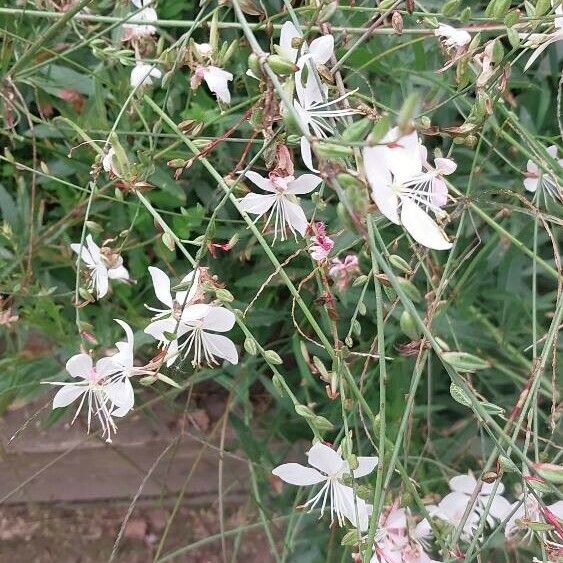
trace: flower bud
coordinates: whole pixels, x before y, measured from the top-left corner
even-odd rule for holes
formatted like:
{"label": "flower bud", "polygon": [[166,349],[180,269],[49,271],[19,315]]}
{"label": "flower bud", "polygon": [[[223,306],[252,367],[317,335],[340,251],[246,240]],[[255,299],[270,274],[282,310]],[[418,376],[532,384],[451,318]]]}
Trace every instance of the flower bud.
{"label": "flower bud", "polygon": [[231,293],[231,292],[223,288],[222,288],[215,290],[215,294],[218,300],[224,303],[229,303],[233,301],[234,301],[234,297]]}
{"label": "flower bud", "polygon": [[267,62],[271,69],[277,74],[283,76],[293,74],[299,70],[299,67],[294,63],[283,57],[279,55],[268,55]]}
{"label": "flower bud", "polygon": [[403,273],[410,274],[412,270],[408,262],[401,257],[397,255],[389,255],[389,261],[391,265]]}
{"label": "flower bud", "polygon": [[270,364],[275,365],[279,365],[283,364],[283,361],[279,355],[273,350],[265,350],[264,355],[265,360]]}
{"label": "flower bud", "polygon": [[321,24],[329,21],[335,13],[338,7],[338,2],[335,0],[331,2],[326,4],[321,10],[317,19],[317,24]]}
{"label": "flower bud", "polygon": [[563,484],[563,466],[550,463],[538,463],[532,465],[540,477],[553,484],[559,485]]}
{"label": "flower bud", "polygon": [[258,77],[262,76],[262,71],[259,60],[258,56],[254,53],[251,53],[248,58],[248,66],[250,70],[254,73],[256,77]]}
{"label": "flower bud", "polygon": [[313,419],[317,417],[313,411],[308,407],[305,405],[300,404],[296,404],[294,408],[295,408],[296,413],[304,418],[309,419]]}
{"label": "flower bud", "polygon": [[414,341],[418,340],[420,337],[419,331],[416,324],[413,319],[411,314],[407,311],[403,311],[400,318],[400,327],[404,334]]}
{"label": "flower bud", "polygon": [[244,348],[247,353],[253,356],[257,355],[257,345],[255,339],[251,337],[247,337],[244,342]]}
{"label": "flower bud", "polygon": [[318,430],[321,432],[332,431],[334,428],[334,426],[329,420],[322,416],[317,415],[311,420],[311,424]]}
{"label": "flower bud", "polygon": [[363,140],[372,126],[373,125],[373,121],[365,117],[347,126],[342,134],[342,138],[347,142],[355,142]]}
{"label": "flower bud", "polygon": [[320,155],[329,158],[333,157],[336,158],[340,158],[353,155],[353,150],[351,147],[325,142],[317,142],[315,146],[316,146],[316,152]]}
{"label": "flower bud", "polygon": [[402,34],[403,28],[403,19],[401,15],[398,11],[394,11],[392,15],[391,22],[392,26],[394,30],[397,34]]}

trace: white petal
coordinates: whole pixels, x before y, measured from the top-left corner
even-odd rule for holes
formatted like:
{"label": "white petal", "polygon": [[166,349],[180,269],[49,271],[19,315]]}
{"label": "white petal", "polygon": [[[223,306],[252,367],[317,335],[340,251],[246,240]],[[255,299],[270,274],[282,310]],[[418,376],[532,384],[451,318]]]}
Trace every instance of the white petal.
{"label": "white petal", "polygon": [[453,244],[449,242],[435,221],[422,209],[408,198],[402,198],[401,219],[401,223],[413,238],[417,242],[428,248],[438,250],[449,250]]}
{"label": "white petal", "polygon": [[210,310],[212,306],[205,304],[200,304],[187,305],[182,312],[181,319],[182,323],[185,323],[189,325],[193,324],[196,321],[200,321],[208,315]]}
{"label": "white petal", "polygon": [[354,477],[359,478],[369,474],[374,470],[378,463],[378,457],[374,456],[370,457],[364,457],[360,456],[357,459],[359,465],[353,472]]}
{"label": "white petal", "polygon": [[133,408],[134,402],[134,392],[129,378],[125,378],[121,380],[104,386],[104,391],[113,404],[118,407],[117,411],[112,412],[112,415],[117,416],[123,416]]}
{"label": "white petal", "polygon": [[310,465],[327,474],[337,474],[342,468],[345,463],[340,454],[328,446],[320,442],[316,442],[307,453],[308,461]]}
{"label": "white petal", "polygon": [[219,332],[226,332],[232,329],[235,323],[236,318],[233,312],[223,307],[217,306],[211,306],[208,311],[203,321],[203,328],[206,330],[211,330]]}
{"label": "white petal", "polygon": [[213,92],[219,100],[227,104],[229,104],[231,100],[231,96],[228,87],[228,81],[230,81],[234,78],[232,74],[217,67],[213,66],[207,66],[204,72],[204,79],[208,86],[211,92]]}
{"label": "white petal", "polygon": [[261,194],[249,193],[239,200],[239,205],[245,212],[261,216],[265,214],[274,204],[276,200],[276,195],[263,195]]}
{"label": "white petal", "polygon": [[[504,497],[497,493],[494,497],[490,507],[489,515],[498,520],[503,520],[507,517],[511,510],[511,504]],[[484,497],[483,502],[485,506],[488,504],[490,497]]]}
{"label": "white petal", "polygon": [[549,155],[554,159],[558,158],[557,157],[557,155],[558,149],[556,145],[550,145],[546,150]]}
{"label": "white petal", "polygon": [[526,177],[524,180],[524,186],[526,190],[533,193],[537,190],[539,183],[539,178],[535,177]]}
{"label": "white petal", "polygon": [[447,203],[448,189],[446,183],[441,177],[437,177],[432,180],[432,188],[431,203],[439,207],[444,207]]}
{"label": "white petal", "polygon": [[185,276],[180,282],[182,285],[190,282],[189,291],[181,291],[177,292],[175,298],[176,302],[181,305],[190,303],[195,297],[199,289],[200,271],[198,268]]}
{"label": "white petal", "polygon": [[168,342],[168,340],[164,333],[174,333],[178,324],[176,320],[172,318],[168,318],[166,319],[161,319],[151,322],[144,330],[145,333],[150,335],[154,338],[160,341]]}
{"label": "white petal", "polygon": [[94,284],[96,291],[96,296],[98,300],[103,298],[108,292],[109,288],[109,279],[108,272],[107,268],[103,265],[98,265],[92,273],[92,275],[94,278]]}
{"label": "white petal", "polygon": [[325,35],[312,41],[309,48],[309,52],[314,61],[315,65],[326,64],[332,56],[334,52],[334,39],[332,35]]}
{"label": "white petal", "polygon": [[156,267],[149,266],[148,269],[151,276],[156,297],[165,305],[170,308],[174,307],[170,289],[170,279],[163,271]]}
{"label": "white petal", "polygon": [[396,178],[402,181],[414,177],[422,172],[422,158],[420,148],[420,141],[416,130],[406,135],[402,134],[396,126],[388,132],[383,142],[387,143],[385,153],[385,159],[390,170]]}
{"label": "white petal", "polygon": [[77,254],[80,254],[81,261],[91,268],[96,266],[96,262],[93,259],[86,245],[87,244],[82,245],[82,250],[80,253],[80,247],[81,247],[80,243],[74,243],[70,245],[72,250]]}
{"label": "white petal", "polygon": [[380,212],[391,221],[396,224],[400,223],[398,212],[398,198],[391,187],[392,181],[391,174],[385,162],[385,147],[375,146],[377,147],[366,147],[363,151],[363,161],[367,179],[371,188],[371,195]]}
{"label": "white petal", "polygon": [[127,269],[123,266],[119,266],[115,268],[110,268],[108,271],[108,275],[110,279],[127,280],[129,280],[129,274]]}
{"label": "white petal", "polygon": [[449,175],[453,173],[457,168],[457,164],[452,159],[444,158],[435,158],[435,168],[443,175]]}
{"label": "white petal", "polygon": [[333,489],[335,497],[333,500],[334,503],[348,520],[357,528],[362,532],[367,531],[369,522],[367,506],[365,501],[356,495],[351,487],[336,483]]}
{"label": "white petal", "polygon": [[302,136],[300,142],[301,155],[303,162],[308,169],[314,172],[319,172],[313,165],[311,146],[308,140],[305,136]]}
{"label": "white petal", "polygon": [[204,346],[214,357],[218,357],[226,360],[234,365],[238,364],[238,353],[234,344],[230,339],[225,336],[206,332],[202,332],[202,341]]}
{"label": "white petal", "polygon": [[73,356],[67,361],[65,366],[66,370],[72,377],[77,378],[75,377],[85,378],[88,376],[93,367],[93,362],[91,357],[87,354],[82,353]]}
{"label": "white petal", "polygon": [[86,238],[86,244],[88,248],[90,254],[92,258],[95,263],[101,263],[101,254],[100,249],[93,240],[92,236],[89,234]]}
{"label": "white petal", "polygon": [[248,171],[245,173],[245,177],[261,189],[268,192],[276,193],[277,191],[275,187],[269,178],[265,178],[256,172],[252,171]]}
{"label": "white petal", "polygon": [[304,236],[307,230],[308,222],[302,208],[296,203],[290,202],[287,198],[283,197],[280,202],[283,208],[286,221],[292,230],[297,232]]}
{"label": "white petal", "polygon": [[288,463],[276,467],[271,473],[289,484],[300,486],[308,486],[320,483],[326,480],[326,477],[314,469],[306,467],[297,463]]}
{"label": "white petal", "polygon": [[288,183],[287,193],[296,194],[304,194],[309,193],[318,187],[322,182],[322,178],[316,175],[312,174],[303,174],[294,180]]}
{"label": "white petal", "polygon": [[112,375],[122,372],[122,366],[113,360],[113,357],[103,357],[97,361],[96,366],[96,371],[99,376],[103,378]]}
{"label": "white petal", "polygon": [[132,348],[133,348],[134,342],[134,337],[133,332],[129,324],[124,321],[119,319],[114,319],[114,321],[120,325],[123,329],[126,334],[126,336],[127,344]]}
{"label": "white petal", "polygon": [[178,340],[174,340],[169,343],[167,348],[166,361],[166,366],[169,367],[174,364],[179,357],[178,344]]}
{"label": "white petal", "polygon": [[452,491],[459,492],[463,493],[467,495],[472,495],[477,485],[477,481],[473,475],[468,474],[466,475],[459,475],[454,477],[449,480],[449,486]]}
{"label": "white petal", "polygon": [[88,387],[84,385],[75,385],[69,384],[61,387],[54,397],[53,402],[53,409],[67,406],[73,402],[84,393],[87,391]]}
{"label": "white petal", "polygon": [[279,44],[281,53],[279,54],[294,63],[295,63],[297,58],[298,50],[292,46],[292,39],[301,37],[292,22],[286,21],[282,26],[280,33],[280,40]]}
{"label": "white petal", "polygon": [[563,520],[563,500],[560,500],[551,505],[546,506],[559,520]]}

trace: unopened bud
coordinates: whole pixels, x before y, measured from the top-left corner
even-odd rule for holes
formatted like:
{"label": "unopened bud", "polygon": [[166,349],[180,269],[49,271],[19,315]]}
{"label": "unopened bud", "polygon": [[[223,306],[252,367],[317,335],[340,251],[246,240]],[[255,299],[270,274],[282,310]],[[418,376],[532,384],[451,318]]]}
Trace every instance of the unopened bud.
{"label": "unopened bud", "polygon": [[215,291],[215,294],[218,300],[224,303],[229,303],[233,301],[234,301],[234,297],[231,292],[225,289],[221,288]]}
{"label": "unopened bud", "polygon": [[534,468],[540,477],[541,477],[547,481],[557,485],[563,484],[563,466],[555,464],[549,463],[540,463],[532,465]]}
{"label": "unopened bud", "polygon": [[392,15],[391,21],[393,29],[398,34],[402,34],[403,30],[403,19],[401,15],[398,11],[394,11]]}
{"label": "unopened bud", "polygon": [[336,0],[329,3],[324,6],[321,10],[317,19],[318,25],[329,21],[335,13],[338,7],[338,3]]}
{"label": "unopened bud", "polygon": [[282,76],[287,75],[294,74],[300,69],[297,65],[289,60],[279,55],[269,55],[267,59],[268,64],[273,71],[277,74]]}
{"label": "unopened bud", "polygon": [[184,168],[188,163],[188,161],[183,159],[177,158],[175,159],[171,159],[171,160],[167,162],[167,166],[171,167],[172,168]]}
{"label": "unopened bud", "polygon": [[264,353],[264,357],[269,364],[275,365],[279,365],[283,364],[283,360],[281,358],[275,351],[271,350],[266,350]]}
{"label": "unopened bud", "polygon": [[262,71],[259,60],[258,56],[254,53],[251,53],[248,58],[248,63],[249,69],[253,72],[256,77],[260,77],[262,75]]}
{"label": "unopened bud", "polygon": [[350,156],[354,153],[351,147],[336,144],[325,142],[318,142],[316,145],[316,152],[320,155],[329,158],[333,157],[336,158]]}

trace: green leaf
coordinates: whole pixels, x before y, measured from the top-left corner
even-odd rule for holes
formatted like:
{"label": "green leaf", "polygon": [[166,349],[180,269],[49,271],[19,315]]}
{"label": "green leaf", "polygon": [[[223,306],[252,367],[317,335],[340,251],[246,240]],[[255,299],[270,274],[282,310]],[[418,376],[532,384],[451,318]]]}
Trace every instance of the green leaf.
{"label": "green leaf", "polygon": [[461,371],[467,371],[471,372],[477,370],[490,368],[490,364],[486,361],[474,355],[468,353],[452,351],[453,352],[445,352],[441,354],[441,358],[447,363],[453,367]]}

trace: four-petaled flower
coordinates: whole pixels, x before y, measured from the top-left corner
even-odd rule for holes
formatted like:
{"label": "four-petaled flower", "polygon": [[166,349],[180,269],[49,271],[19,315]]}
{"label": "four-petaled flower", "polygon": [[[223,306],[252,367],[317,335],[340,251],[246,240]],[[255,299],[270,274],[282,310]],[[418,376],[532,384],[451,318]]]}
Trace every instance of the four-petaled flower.
{"label": "four-petaled flower", "polygon": [[[371,194],[381,213],[395,224],[402,225],[417,242],[431,249],[446,250],[452,246],[436,222],[429,215],[430,211],[439,218],[446,214],[440,209],[445,196],[443,190],[446,184],[434,182],[451,168],[423,172],[423,153],[417,131],[402,135],[398,127],[391,129],[379,145],[364,148],[363,153],[364,167],[371,190]],[[435,192],[437,185],[440,191]]]}
{"label": "four-petaled flower", "polygon": [[369,512],[367,503],[355,494],[353,488],[342,483],[342,479],[346,474],[355,478],[362,477],[372,472],[377,465],[378,457],[357,457],[358,467],[353,470],[340,454],[325,444],[319,442],[314,444],[307,454],[308,462],[311,467],[307,467],[297,463],[289,463],[281,465],[275,468],[272,473],[289,484],[300,486],[309,486],[323,483],[320,491],[304,505],[312,510],[320,503],[322,516],[329,501],[332,522],[337,521],[340,526],[344,525],[346,519],[361,531],[367,530],[368,524]]}
{"label": "four-petaled flower", "polygon": [[115,343],[119,351],[112,356],[101,358],[94,364],[92,358],[88,354],[82,353],[73,356],[66,362],[66,371],[78,381],[66,382],[45,382],[60,387],[53,400],[53,409],[67,406],[79,399],[81,400],[72,421],[76,419],[85,402],[88,410],[87,423],[89,432],[93,416],[98,419],[107,442],[111,442],[111,432],[115,433],[117,429],[113,417],[124,417],[134,406],[134,392],[129,377],[151,372],[143,368],[137,368],[133,366],[133,348],[134,344],[132,331],[128,324],[123,321],[115,319],[126,332],[127,341]]}
{"label": "four-petaled flower", "polygon": [[207,66],[198,66],[192,76],[190,84],[192,89],[197,89],[201,82],[205,81],[210,91],[216,95],[217,99],[227,104],[232,100],[228,86],[228,82],[233,80],[233,74],[213,65]]}
{"label": "four-petaled flower", "polygon": [[471,41],[471,36],[467,31],[455,28],[451,26],[443,24],[440,24],[438,28],[434,30],[434,34],[438,37],[443,38],[444,45],[448,48],[456,48],[456,50],[463,50]]}
{"label": "four-petaled flower", "polygon": [[83,262],[90,271],[90,277],[89,288],[94,292],[97,299],[101,299],[107,294],[109,287],[109,279],[125,281],[129,281],[129,275],[127,270],[123,265],[123,259],[116,253],[112,252],[104,246],[101,250],[93,240],[91,235],[87,235],[86,240],[86,244],[74,243],[70,245],[72,250],[76,253],[80,255],[80,261]]}
{"label": "four-petaled flower", "polygon": [[260,217],[268,212],[268,217],[264,229],[268,226],[273,218],[274,242],[279,234],[282,241],[286,240],[288,229],[295,236],[296,231],[303,237],[307,231],[308,222],[296,196],[309,193],[316,189],[322,181],[321,177],[311,174],[305,174],[298,177],[290,176],[281,176],[274,172],[270,173],[267,179],[255,172],[250,171],[246,173],[246,177],[262,190],[270,193],[267,195],[263,194],[249,193],[239,201],[241,208],[248,213],[257,215]]}

